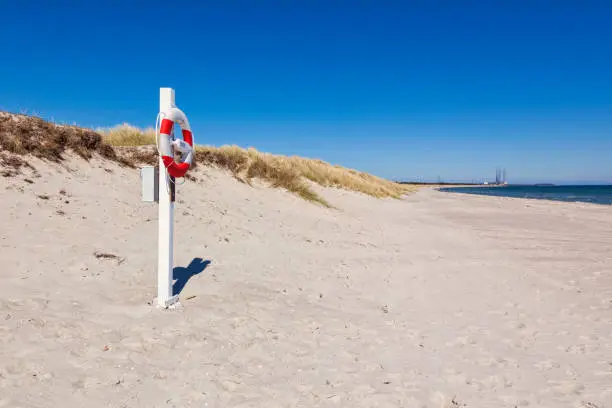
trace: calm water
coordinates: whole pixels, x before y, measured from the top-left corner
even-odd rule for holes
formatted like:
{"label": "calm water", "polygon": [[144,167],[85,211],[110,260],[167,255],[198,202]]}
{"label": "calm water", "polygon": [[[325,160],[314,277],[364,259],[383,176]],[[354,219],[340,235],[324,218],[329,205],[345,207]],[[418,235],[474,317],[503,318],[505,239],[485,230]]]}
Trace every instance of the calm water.
{"label": "calm water", "polygon": [[573,202],[584,202],[607,205],[612,205],[612,185],[596,186],[530,186],[510,185],[502,187],[470,187],[442,188],[441,191],[496,196],[551,200]]}

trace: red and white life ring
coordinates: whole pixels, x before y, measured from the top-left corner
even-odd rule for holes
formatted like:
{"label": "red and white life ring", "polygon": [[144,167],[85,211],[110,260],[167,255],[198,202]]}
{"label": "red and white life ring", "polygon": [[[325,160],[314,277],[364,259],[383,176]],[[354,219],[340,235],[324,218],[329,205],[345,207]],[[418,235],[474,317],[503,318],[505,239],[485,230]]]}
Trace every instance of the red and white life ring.
{"label": "red and white life ring", "polygon": [[[160,128],[159,147],[160,155],[169,175],[176,178],[184,177],[191,165],[193,160],[193,136],[186,115],[179,109],[175,107],[171,107],[161,113],[162,120]],[[172,130],[175,123],[178,123],[182,131],[183,140],[172,140]],[[181,160],[177,163],[174,158],[174,150],[181,152]]]}

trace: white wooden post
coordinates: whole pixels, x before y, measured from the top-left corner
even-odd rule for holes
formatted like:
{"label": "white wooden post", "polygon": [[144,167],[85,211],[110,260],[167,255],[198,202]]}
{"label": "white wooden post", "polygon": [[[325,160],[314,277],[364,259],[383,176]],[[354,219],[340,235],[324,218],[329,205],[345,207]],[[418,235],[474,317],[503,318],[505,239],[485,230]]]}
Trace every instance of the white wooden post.
{"label": "white wooden post", "polygon": [[[178,295],[173,296],[173,217],[174,213],[173,190],[174,189],[160,155],[159,160],[159,196],[158,239],[158,273],[157,306],[165,308],[171,306],[178,301]],[[175,106],[175,94],[173,88],[160,88],[160,112],[165,110],[169,107]]]}

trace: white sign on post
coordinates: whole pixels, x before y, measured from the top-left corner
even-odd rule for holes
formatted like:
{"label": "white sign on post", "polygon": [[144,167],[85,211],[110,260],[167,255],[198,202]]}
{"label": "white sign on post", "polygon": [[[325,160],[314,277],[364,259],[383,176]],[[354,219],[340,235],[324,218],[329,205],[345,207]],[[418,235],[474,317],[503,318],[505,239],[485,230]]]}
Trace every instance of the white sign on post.
{"label": "white sign on post", "polygon": [[152,166],[144,166],[140,168],[141,182],[141,202],[158,202],[158,191],[159,183],[158,179],[159,173],[158,171],[159,169]]}
{"label": "white sign on post", "polygon": [[[173,250],[174,192],[174,184],[169,175],[160,154],[159,161],[159,188],[158,247],[157,306],[167,308],[178,302],[178,295],[173,295]],[[164,112],[170,108],[175,107],[175,94],[173,88],[160,88],[160,112]]]}

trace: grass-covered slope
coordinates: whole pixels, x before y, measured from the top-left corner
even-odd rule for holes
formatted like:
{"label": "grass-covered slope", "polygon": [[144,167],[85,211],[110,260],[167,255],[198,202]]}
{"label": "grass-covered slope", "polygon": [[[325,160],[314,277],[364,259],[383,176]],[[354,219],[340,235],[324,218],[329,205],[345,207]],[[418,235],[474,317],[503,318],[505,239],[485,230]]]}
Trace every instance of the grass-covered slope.
{"label": "grass-covered slope", "polygon": [[[141,129],[125,124],[110,128],[93,130],[72,126],[57,125],[36,117],[0,112],[0,163],[5,168],[3,172],[7,176],[26,163],[22,156],[30,154],[40,158],[56,162],[63,160],[63,153],[67,150],[71,150],[87,160],[94,154],[119,162],[124,165],[135,166],[145,163],[156,164],[155,133],[154,129]],[[196,165],[213,165],[229,170],[239,180],[249,182],[253,179],[260,179],[268,182],[274,187],[284,188],[308,200],[328,205],[326,201],[312,190],[307,180],[325,187],[335,187],[360,192],[376,197],[398,197],[411,190],[411,186],[403,185],[365,173],[313,159],[275,155],[260,152],[253,148],[245,149],[235,146],[196,146]]]}

